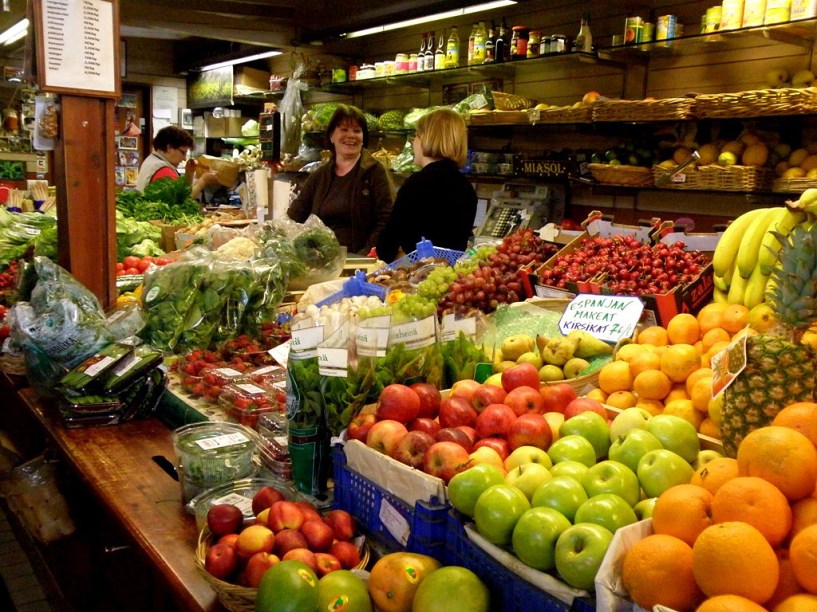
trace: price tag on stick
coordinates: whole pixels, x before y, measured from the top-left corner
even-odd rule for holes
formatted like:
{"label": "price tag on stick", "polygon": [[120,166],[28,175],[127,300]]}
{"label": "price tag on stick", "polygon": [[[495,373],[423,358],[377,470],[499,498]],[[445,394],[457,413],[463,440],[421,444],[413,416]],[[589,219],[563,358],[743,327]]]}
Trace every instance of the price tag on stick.
{"label": "price tag on stick", "polygon": [[559,322],[559,330],[565,335],[574,330],[581,330],[589,333],[600,340],[614,343],[623,338],[632,336],[640,319],[644,306],[643,302],[637,297],[608,295],[579,294],[567,306]]}

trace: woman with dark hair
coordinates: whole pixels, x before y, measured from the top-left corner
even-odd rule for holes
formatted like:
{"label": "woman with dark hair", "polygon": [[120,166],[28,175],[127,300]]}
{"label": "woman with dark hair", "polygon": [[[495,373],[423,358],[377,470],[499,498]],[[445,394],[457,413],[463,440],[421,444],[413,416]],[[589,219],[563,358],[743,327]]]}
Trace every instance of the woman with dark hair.
{"label": "woman with dark hair", "polygon": [[350,253],[366,254],[377,244],[378,238],[390,215],[394,196],[392,184],[387,171],[365,148],[368,143],[368,133],[365,115],[354,106],[340,105],[331,118],[326,130],[328,146],[332,151],[332,159],[320,167],[307,178],[298,195],[288,209],[288,216],[298,222],[303,222],[313,213],[335,233],[340,244],[347,247]]}
{"label": "woman with dark hair", "polygon": [[[154,151],[142,162],[137,179],[136,188],[142,192],[148,184],[162,178],[178,179],[180,175],[177,168],[186,158],[189,150],[194,147],[194,141],[188,132],[173,125],[160,129],[156,134],[153,140]],[[199,178],[192,182],[192,190],[191,197],[197,199],[206,185],[217,183],[217,175],[213,172],[205,172]],[[185,174],[190,182],[194,174],[194,165],[190,163]]]}

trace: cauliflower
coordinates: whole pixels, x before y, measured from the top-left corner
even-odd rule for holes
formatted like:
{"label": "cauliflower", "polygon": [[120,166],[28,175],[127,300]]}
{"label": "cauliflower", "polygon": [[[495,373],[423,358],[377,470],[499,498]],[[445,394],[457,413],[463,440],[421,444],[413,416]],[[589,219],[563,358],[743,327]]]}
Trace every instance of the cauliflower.
{"label": "cauliflower", "polygon": [[219,247],[214,252],[217,258],[222,259],[230,259],[247,260],[252,257],[258,246],[254,241],[244,237],[236,237]]}

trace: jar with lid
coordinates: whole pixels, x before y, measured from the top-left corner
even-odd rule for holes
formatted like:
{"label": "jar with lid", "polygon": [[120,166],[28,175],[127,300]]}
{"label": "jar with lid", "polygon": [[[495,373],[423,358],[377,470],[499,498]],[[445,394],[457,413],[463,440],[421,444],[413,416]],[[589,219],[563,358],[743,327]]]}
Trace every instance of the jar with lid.
{"label": "jar with lid", "polygon": [[545,35],[541,37],[540,48],[540,55],[545,55],[551,53],[551,48],[552,36]]}
{"label": "jar with lid", "polygon": [[399,53],[395,55],[394,66],[394,74],[405,74],[409,72],[409,58],[408,54],[404,53]]}
{"label": "jar with lid", "polygon": [[510,59],[513,60],[525,59],[527,56],[527,49],[529,34],[529,29],[525,26],[514,26],[512,29],[512,35],[510,47]]}
{"label": "jar with lid", "polygon": [[363,63],[360,67],[356,73],[356,80],[361,80],[373,78],[375,77],[375,69],[374,65],[367,63]]}
{"label": "jar with lid", "polygon": [[534,58],[539,56],[541,51],[540,49],[541,41],[541,32],[534,30],[529,32],[529,37],[527,47],[526,58]]}
{"label": "jar with lid", "polygon": [[550,53],[564,53],[568,51],[567,36],[563,34],[556,34],[551,37]]}

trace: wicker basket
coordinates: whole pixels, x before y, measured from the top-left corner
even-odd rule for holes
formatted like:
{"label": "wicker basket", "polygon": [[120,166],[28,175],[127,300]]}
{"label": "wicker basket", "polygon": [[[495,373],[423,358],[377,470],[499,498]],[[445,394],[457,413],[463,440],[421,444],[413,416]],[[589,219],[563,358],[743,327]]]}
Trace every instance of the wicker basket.
{"label": "wicker basket", "polygon": [[6,354],[0,354],[0,370],[9,375],[20,376],[24,376],[27,372],[24,357],[20,356],[14,356]]}
{"label": "wicker basket", "polygon": [[[660,187],[669,189],[706,190],[747,192],[760,191],[770,191],[775,174],[773,169],[738,165],[723,167],[716,165],[709,165],[696,168],[687,172],[681,172],[678,176],[684,178],[680,181],[671,181]],[[667,172],[666,168],[654,167],[653,171],[655,178]]]}
{"label": "wicker basket", "polygon": [[817,179],[803,178],[778,178],[772,182],[772,190],[776,192],[793,193],[801,193],[807,189],[812,188],[817,188]]}
{"label": "wicker basket", "polygon": [[[195,555],[195,563],[198,570],[204,579],[214,590],[218,599],[224,607],[232,612],[254,612],[257,589],[233,584],[221,580],[214,577],[205,569],[204,562],[212,541],[212,535],[206,527],[200,533]],[[361,559],[354,569],[364,569],[368,564],[370,557],[369,545],[364,542],[361,552]]]}
{"label": "wicker basket", "polygon": [[519,95],[506,93],[501,91],[493,91],[491,94],[493,98],[495,110],[504,111],[517,111],[529,109],[536,105],[538,101]]}
{"label": "wicker basket", "polygon": [[817,88],[791,88],[752,90],[741,92],[701,95],[696,98],[696,114],[698,118],[737,118],[767,116],[808,114],[817,113]]}
{"label": "wicker basket", "polygon": [[592,121],[593,105],[584,105],[580,106],[569,106],[544,109],[530,109],[528,112],[530,123],[588,123]]}
{"label": "wicker basket", "polygon": [[473,125],[529,125],[529,111],[524,110],[518,111],[498,111],[474,113],[469,114],[466,120],[468,124]]}
{"label": "wicker basket", "polygon": [[652,186],[654,182],[652,171],[648,168],[637,166],[621,165],[615,166],[603,164],[590,163],[587,167],[595,180],[600,183],[614,185],[620,185],[638,187],[643,187]]}
{"label": "wicker basket", "polygon": [[695,115],[695,99],[689,98],[669,98],[657,100],[601,100],[592,105],[592,121],[597,122],[644,122],[694,119]]}

